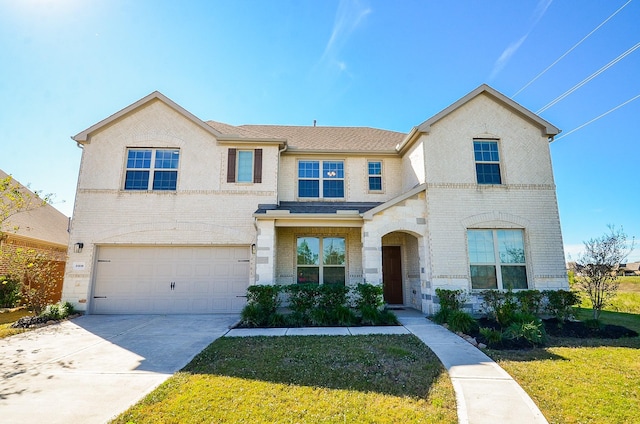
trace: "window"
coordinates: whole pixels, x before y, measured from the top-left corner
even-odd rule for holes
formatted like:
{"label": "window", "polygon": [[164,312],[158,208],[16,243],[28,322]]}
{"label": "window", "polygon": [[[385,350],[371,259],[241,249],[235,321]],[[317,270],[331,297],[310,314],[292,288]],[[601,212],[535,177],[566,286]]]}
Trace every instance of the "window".
{"label": "window", "polygon": [[305,198],[344,198],[344,161],[298,161],[298,197]]}
{"label": "window", "polygon": [[502,230],[484,229],[482,230],[468,230],[468,242],[472,289],[524,289],[528,288],[523,236],[523,230]]}
{"label": "window", "polygon": [[368,181],[369,191],[382,191],[382,161],[368,161]]}
{"label": "window", "polygon": [[176,190],[177,182],[177,173],[179,158],[179,149],[128,149],[124,190]]}
{"label": "window", "polygon": [[250,183],[261,183],[262,175],[262,149],[246,150],[238,150],[234,148],[230,148],[228,151],[227,174],[227,182]]}
{"label": "window", "polygon": [[346,255],[345,238],[341,237],[297,237],[297,284],[311,283],[334,284],[345,285],[345,264]]}
{"label": "window", "polygon": [[498,145],[497,141],[487,140],[474,140],[474,154],[476,167],[477,183],[480,184],[501,184],[501,178],[499,158]]}

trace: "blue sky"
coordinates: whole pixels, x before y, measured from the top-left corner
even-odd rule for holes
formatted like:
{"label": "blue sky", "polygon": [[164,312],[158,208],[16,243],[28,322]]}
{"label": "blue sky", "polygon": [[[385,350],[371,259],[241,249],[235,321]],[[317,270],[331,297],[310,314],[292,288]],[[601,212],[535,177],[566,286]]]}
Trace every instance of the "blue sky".
{"label": "blue sky", "polygon": [[[367,126],[406,132],[483,83],[487,83],[536,113],[567,91],[571,93],[539,114],[564,131],[551,146],[566,251],[574,258],[585,240],[606,233],[608,224],[623,226],[626,233],[640,238],[639,142],[640,98],[573,132],[582,125],[640,95],[640,0],[396,1],[369,0],[351,1],[310,0],[296,1],[0,0],[0,168],[34,189],[56,194],[54,207],[71,216],[81,152],[70,137],[157,89],[197,116],[233,124],[271,124],[312,125]],[[629,259],[640,259],[640,248]]]}

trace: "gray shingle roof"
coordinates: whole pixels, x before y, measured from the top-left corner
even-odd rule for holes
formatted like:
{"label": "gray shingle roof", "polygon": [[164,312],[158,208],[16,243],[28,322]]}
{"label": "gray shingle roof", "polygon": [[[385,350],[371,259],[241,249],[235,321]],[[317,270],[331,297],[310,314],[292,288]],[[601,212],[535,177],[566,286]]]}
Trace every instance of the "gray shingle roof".
{"label": "gray shingle roof", "polygon": [[259,209],[254,212],[257,214],[265,214],[267,210],[284,211],[288,211],[292,214],[334,214],[339,210],[359,211],[359,213],[363,213],[380,205],[380,202],[292,202],[282,201],[279,206],[277,205],[259,205]]}
{"label": "gray shingle roof", "polygon": [[306,126],[262,125],[245,125],[235,126],[215,121],[207,121],[208,125],[223,134],[251,138],[283,138],[287,140],[288,148],[292,150],[351,151],[388,152],[395,151],[395,147],[405,139],[407,134],[368,127],[340,127]]}

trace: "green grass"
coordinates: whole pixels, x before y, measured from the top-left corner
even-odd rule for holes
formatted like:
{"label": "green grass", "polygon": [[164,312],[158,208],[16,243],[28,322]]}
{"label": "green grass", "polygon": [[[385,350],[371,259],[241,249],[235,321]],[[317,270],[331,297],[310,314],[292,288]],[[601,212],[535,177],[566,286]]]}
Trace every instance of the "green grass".
{"label": "green grass", "polygon": [[[627,313],[640,314],[640,276],[627,276],[623,277],[619,277],[619,287],[616,295],[604,309],[608,311],[623,312]],[[590,309],[592,304],[590,300],[583,294],[581,296],[582,299],[580,307]]]}
{"label": "green grass", "polygon": [[[640,337],[614,340],[608,339],[576,339],[551,337],[548,347],[521,351],[487,351],[524,389],[538,405],[550,423],[640,423]],[[623,325],[640,333],[640,315],[605,311],[601,314],[601,321],[607,324]],[[591,309],[578,309],[577,316],[581,319],[591,318]]]}
{"label": "green grass", "polygon": [[25,309],[18,309],[13,311],[0,313],[0,339],[24,332],[29,330],[21,328],[11,328],[11,325],[20,318],[24,316],[30,316],[34,314]]}
{"label": "green grass", "polygon": [[116,419],[116,423],[245,422],[250,423],[297,422],[353,423],[358,422],[393,423],[457,423],[454,392],[448,375],[434,354],[414,336],[406,335],[378,336],[336,336],[224,338],[218,339],[202,352],[188,365],[140,402]]}

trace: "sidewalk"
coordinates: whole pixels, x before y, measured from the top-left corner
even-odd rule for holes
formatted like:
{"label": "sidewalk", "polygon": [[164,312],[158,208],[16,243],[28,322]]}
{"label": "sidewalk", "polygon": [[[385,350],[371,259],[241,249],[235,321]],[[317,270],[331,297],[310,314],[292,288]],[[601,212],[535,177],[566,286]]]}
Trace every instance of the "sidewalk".
{"label": "sidewalk", "polygon": [[410,334],[414,334],[436,354],[447,370],[453,384],[456,396],[459,424],[494,424],[507,423],[530,424],[547,424],[546,420],[536,405],[518,384],[490,358],[481,351],[453,333],[426,319],[424,314],[414,310],[408,309],[394,311],[403,326],[365,327],[332,327],[253,329],[232,329],[224,337],[273,336],[318,335]]}

